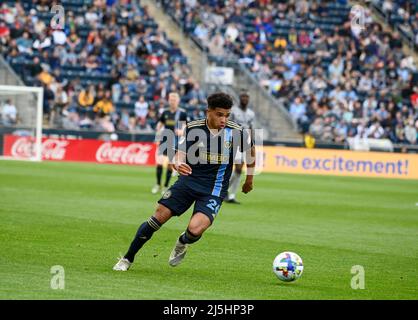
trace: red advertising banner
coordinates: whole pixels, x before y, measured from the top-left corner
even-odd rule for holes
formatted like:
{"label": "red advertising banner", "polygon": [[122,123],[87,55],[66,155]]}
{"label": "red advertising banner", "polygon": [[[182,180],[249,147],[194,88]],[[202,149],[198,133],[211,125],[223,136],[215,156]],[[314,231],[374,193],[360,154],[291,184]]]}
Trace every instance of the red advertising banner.
{"label": "red advertising banner", "polygon": [[[155,143],[145,142],[105,141],[87,139],[79,140],[48,138],[42,138],[42,160],[67,161],[75,161],[118,164],[143,165],[154,165],[156,162],[156,147]],[[4,155],[19,159],[29,158],[34,155],[34,138],[30,137],[22,137],[10,135],[4,136]]]}

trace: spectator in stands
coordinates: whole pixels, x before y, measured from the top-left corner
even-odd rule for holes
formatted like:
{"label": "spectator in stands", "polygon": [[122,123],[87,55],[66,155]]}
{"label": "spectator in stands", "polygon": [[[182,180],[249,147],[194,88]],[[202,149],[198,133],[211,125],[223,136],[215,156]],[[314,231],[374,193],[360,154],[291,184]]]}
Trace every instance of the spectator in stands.
{"label": "spectator in stands", "polygon": [[208,46],[210,54],[211,54],[215,56],[222,56],[225,54],[224,49],[225,40],[221,34],[222,33],[217,32],[215,36],[211,39]]}
{"label": "spectator in stands", "polygon": [[356,135],[355,137],[359,139],[366,138],[368,137],[367,121],[363,119],[364,120],[360,120],[356,128]]}
{"label": "spectator in stands", "polygon": [[37,17],[36,14],[37,13],[35,9],[32,9],[30,10],[31,14],[31,18],[35,21],[33,22],[34,26],[34,32],[38,35],[45,34],[47,29],[45,22]]}
{"label": "spectator in stands", "polygon": [[337,58],[332,61],[328,68],[328,75],[330,79],[330,82],[335,86],[341,83],[341,79],[344,69],[344,63],[341,57],[339,55]]}
{"label": "spectator in stands", "polygon": [[410,99],[412,106],[417,112],[418,114],[418,86],[414,86],[413,89],[413,91],[411,95]]}
{"label": "spectator in stands", "polygon": [[42,71],[42,68],[40,64],[40,59],[37,57],[35,57],[33,61],[33,63],[29,68],[29,72],[30,76],[34,78],[38,76]]}
{"label": "spectator in stands", "polygon": [[402,123],[399,122],[394,129],[394,136],[392,139],[395,143],[404,144],[408,142],[406,139],[405,134],[405,128]]}
{"label": "spectator in stands", "polygon": [[309,129],[309,133],[315,138],[317,139],[321,139],[323,134],[324,128],[323,120],[321,117],[317,117],[310,125]]}
{"label": "spectator in stands", "polygon": [[311,39],[307,33],[306,31],[302,30],[300,34],[298,36],[298,42],[299,46],[306,48],[310,46],[311,44]]}
{"label": "spectator in stands", "polygon": [[129,65],[127,70],[126,75],[127,80],[132,81],[136,81],[139,77],[140,76],[138,71],[133,65]]}
{"label": "spectator in stands", "polygon": [[142,95],[140,96],[139,96],[138,100],[135,104],[135,114],[138,121],[139,121],[142,119],[146,119],[148,112],[149,103],[145,101],[145,97]]}
{"label": "spectator in stands", "polygon": [[[200,87],[199,83],[195,82],[192,79],[191,85],[191,89],[185,95],[183,99],[189,101],[189,104],[190,102],[195,100],[197,105],[200,104],[204,104],[206,100],[206,97],[204,93],[200,88]],[[175,87],[172,91],[176,91]]]}
{"label": "spectator in stands", "polygon": [[149,125],[155,130],[156,128],[156,126],[159,120],[159,114],[157,109],[154,103],[150,103],[146,120]]}
{"label": "spectator in stands", "polygon": [[94,102],[95,97],[94,86],[89,86],[88,90],[84,89],[79,93],[78,98],[78,102],[80,107],[88,109],[92,107]]}
{"label": "spectator in stands", "polygon": [[375,118],[375,119],[367,130],[366,135],[368,138],[379,139],[383,138],[385,133],[385,132],[381,124],[377,118]]}
{"label": "spectator in stands", "polygon": [[[94,105],[93,111],[97,113],[102,114],[108,115],[113,112],[114,112],[114,109],[113,104],[111,100],[111,93],[108,89],[105,93],[105,96]],[[107,120],[108,118],[102,121],[106,123],[108,122]],[[110,128],[108,124],[106,124],[106,128]]]}
{"label": "spectator in stands", "polygon": [[295,28],[292,27],[289,32],[288,35],[288,39],[290,44],[294,47],[298,46],[297,45],[297,39],[298,35]]}
{"label": "spectator in stands", "polygon": [[52,36],[54,44],[57,45],[61,46],[65,45],[67,41],[67,37],[64,31],[59,29],[55,29],[52,33]]}
{"label": "spectator in stands", "polygon": [[88,72],[91,71],[96,71],[99,67],[99,63],[96,55],[93,54],[88,56],[86,61],[85,64],[86,69]]}
{"label": "spectator in stands", "polygon": [[70,50],[73,49],[74,51],[78,48],[77,47],[81,45],[81,40],[79,36],[77,34],[75,26],[70,29],[70,33],[66,40],[66,44],[69,48]]}
{"label": "spectator in stands", "polygon": [[18,120],[17,114],[17,110],[15,106],[12,102],[11,99],[7,99],[4,104],[1,111],[1,115],[2,123],[7,126],[17,124],[17,118]]}
{"label": "spectator in stands", "polygon": [[48,33],[41,33],[38,38],[34,41],[33,45],[33,49],[38,50],[42,50],[47,49],[52,46],[51,38],[46,34]]}
{"label": "spectator in stands", "polygon": [[139,118],[137,124],[136,129],[139,131],[147,131],[149,132],[153,130],[149,123],[146,120],[146,118]]}
{"label": "spectator in stands", "polygon": [[100,18],[97,12],[96,12],[94,7],[91,7],[85,14],[85,19],[88,24],[93,25],[94,25],[98,22]]}
{"label": "spectator in stands", "polygon": [[125,103],[131,103],[131,98],[129,90],[130,89],[126,86],[124,86],[121,93],[120,94],[118,101]]}
{"label": "spectator in stands", "polygon": [[58,85],[55,93],[54,98],[53,106],[50,113],[51,113],[50,118],[50,126],[54,125],[56,120],[58,119],[62,112],[62,110],[66,109],[69,103],[68,98],[68,96],[66,92],[61,85]]}
{"label": "spectator in stands", "polygon": [[32,54],[32,50],[33,42],[28,32],[24,32],[21,37],[16,40],[17,47],[20,53],[25,53],[30,55]]}
{"label": "spectator in stands", "polygon": [[293,119],[298,123],[300,123],[304,118],[306,114],[306,106],[301,97],[299,96],[297,96],[292,104],[291,103],[290,109],[290,113]]}
{"label": "spectator in stands", "polygon": [[105,87],[104,89],[103,84],[96,85],[98,86],[91,85],[91,88],[94,89],[95,93],[95,95],[93,105],[94,105],[105,97]]}
{"label": "spectator in stands", "polygon": [[76,130],[80,129],[80,117],[78,113],[74,110],[70,111],[66,111],[62,120],[62,123],[63,129],[70,130]]}
{"label": "spectator in stands", "polygon": [[55,81],[54,77],[48,72],[47,68],[43,67],[41,73],[38,74],[37,77],[38,80],[45,85],[49,86],[50,85]]}
{"label": "spectator in stands", "polygon": [[[72,103],[78,106],[78,100],[79,94],[84,88],[81,84],[79,76],[74,79],[67,82],[66,88],[67,94],[68,94],[70,103]],[[92,92],[94,96],[95,93],[94,86],[91,87],[93,87]]]}
{"label": "spectator in stands", "polygon": [[234,43],[238,37],[239,33],[239,31],[235,23],[231,23],[227,25],[225,32],[225,39],[227,39],[231,42]]}
{"label": "spectator in stands", "polygon": [[208,40],[209,32],[208,28],[205,23],[206,22],[200,22],[196,27],[194,31],[194,35],[201,41],[203,42],[207,42]]}
{"label": "spectator in stands", "polygon": [[112,121],[111,122],[111,117],[109,114],[99,113],[96,117],[94,127],[95,130],[99,131],[103,131],[111,133],[111,132],[115,132],[115,127]]}
{"label": "spectator in stands", "polygon": [[10,29],[7,25],[3,20],[0,20],[0,40],[10,36]]}
{"label": "spectator in stands", "polygon": [[48,5],[49,5],[48,1],[44,1],[40,0],[42,1],[35,1],[36,6],[35,7],[38,12],[49,12],[50,9]]}
{"label": "spectator in stands", "polygon": [[78,63],[78,59],[79,61],[78,55],[75,50],[75,49],[70,47],[69,49],[65,48],[61,51],[60,58],[60,64],[63,65],[67,65],[76,66]]}
{"label": "spectator in stands", "polygon": [[405,137],[408,143],[412,144],[416,144],[417,142],[417,130],[414,123],[414,119],[412,118],[410,119],[409,119],[407,124],[405,127]]}
{"label": "spectator in stands", "polygon": [[132,132],[131,129],[131,117],[130,113],[128,109],[122,109],[120,117],[117,122],[116,128],[120,131],[128,131]]}

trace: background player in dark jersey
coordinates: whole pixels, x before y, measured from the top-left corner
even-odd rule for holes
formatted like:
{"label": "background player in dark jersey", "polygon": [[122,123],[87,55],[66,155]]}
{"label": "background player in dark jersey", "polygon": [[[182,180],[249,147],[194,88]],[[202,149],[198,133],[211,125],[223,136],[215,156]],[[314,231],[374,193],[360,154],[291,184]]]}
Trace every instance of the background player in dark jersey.
{"label": "background player in dark jersey", "polygon": [[208,106],[206,118],[189,122],[186,127],[185,134],[180,140],[174,164],[180,176],[176,183],[167,190],[159,201],[154,215],[141,225],[127,252],[112,269],[119,271],[127,271],[133,262],[135,256],[140,249],[152,236],[159,228],[173,216],[179,216],[195,203],[193,213],[186,230],[177,240],[169,259],[169,264],[176,267],[185,256],[188,245],[198,241],[204,232],[210,227],[218,213],[223,200],[227,192],[235,155],[238,149],[246,152],[247,158],[247,176],[242,190],[245,194],[253,189],[253,177],[255,165],[255,150],[241,126],[232,121],[228,120],[233,102],[231,97],[224,93],[214,93],[207,98]]}
{"label": "background player in dark jersey", "polygon": [[156,160],[157,164],[156,171],[156,184],[152,189],[153,194],[160,192],[163,194],[166,190],[169,184],[172,174],[173,168],[170,162],[167,166],[165,183],[161,191],[161,182],[163,171],[163,165],[165,161],[171,162],[175,154],[174,146],[176,142],[176,137],[181,136],[185,127],[187,119],[187,114],[184,109],[179,108],[180,98],[178,92],[170,92],[168,100],[169,104],[169,108],[163,111],[158,121],[156,130],[157,132],[157,140],[160,140],[159,143]]}

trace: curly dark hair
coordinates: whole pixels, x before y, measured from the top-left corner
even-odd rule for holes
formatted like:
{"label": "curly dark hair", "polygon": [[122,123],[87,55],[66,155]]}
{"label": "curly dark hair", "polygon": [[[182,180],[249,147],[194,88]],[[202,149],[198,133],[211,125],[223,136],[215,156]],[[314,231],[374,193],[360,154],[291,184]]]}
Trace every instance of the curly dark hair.
{"label": "curly dark hair", "polygon": [[225,109],[231,109],[233,104],[233,100],[232,97],[225,93],[221,92],[217,92],[208,96],[207,101],[209,110],[210,109],[220,108]]}

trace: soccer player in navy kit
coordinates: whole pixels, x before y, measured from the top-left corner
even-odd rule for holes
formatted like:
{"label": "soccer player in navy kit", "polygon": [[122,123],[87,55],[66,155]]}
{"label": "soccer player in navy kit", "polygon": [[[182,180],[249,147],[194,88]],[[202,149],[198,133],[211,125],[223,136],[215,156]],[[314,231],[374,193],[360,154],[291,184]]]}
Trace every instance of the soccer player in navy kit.
{"label": "soccer player in navy kit", "polygon": [[187,124],[185,134],[179,141],[174,165],[180,176],[176,183],[167,190],[159,201],[155,213],[140,226],[127,252],[112,269],[119,271],[127,271],[133,262],[135,256],[142,246],[151,238],[152,234],[173,216],[179,216],[194,204],[193,214],[186,229],[177,240],[169,258],[169,264],[176,267],[183,259],[189,245],[199,240],[204,232],[209,228],[218,214],[223,200],[227,192],[235,155],[238,149],[247,153],[247,176],[242,188],[243,193],[249,193],[253,188],[253,177],[255,165],[255,148],[247,132],[234,122],[228,120],[233,102],[231,96],[221,92],[210,95],[207,99],[208,107],[205,119],[192,121]]}
{"label": "soccer player in navy kit", "polygon": [[170,92],[168,96],[169,108],[163,111],[157,124],[156,130],[159,137],[160,142],[158,146],[156,160],[157,164],[156,169],[156,184],[152,189],[152,193],[155,194],[161,191],[161,182],[163,171],[163,165],[165,160],[168,156],[169,163],[166,170],[166,179],[161,194],[164,194],[168,187],[173,171],[172,165],[170,163],[174,156],[174,150],[171,150],[166,146],[175,144],[178,136],[180,136],[188,119],[187,118],[187,114],[185,110],[179,107],[180,99],[178,92]]}

